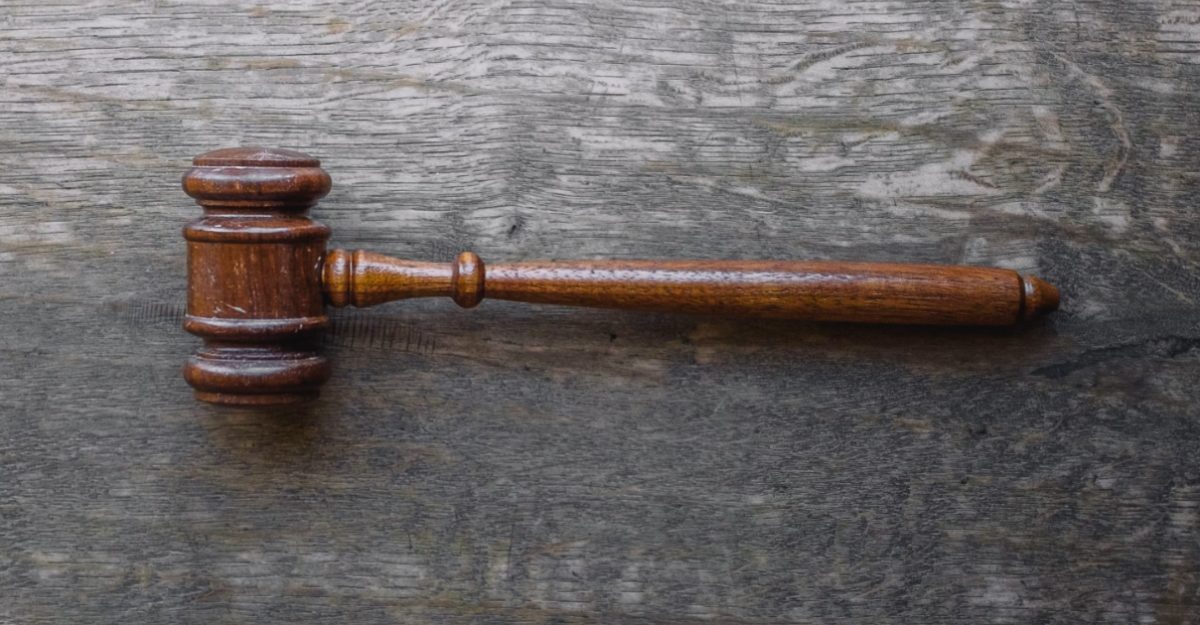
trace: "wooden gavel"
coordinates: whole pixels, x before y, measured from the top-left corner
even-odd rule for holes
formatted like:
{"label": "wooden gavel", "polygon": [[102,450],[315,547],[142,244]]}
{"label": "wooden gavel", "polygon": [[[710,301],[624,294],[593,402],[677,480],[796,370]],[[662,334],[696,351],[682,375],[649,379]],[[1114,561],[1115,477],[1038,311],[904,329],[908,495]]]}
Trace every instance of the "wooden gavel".
{"label": "wooden gavel", "polygon": [[487,265],[473,252],[463,252],[450,264],[402,260],[362,251],[326,250],[330,228],[308,218],[307,211],[331,189],[331,179],[315,158],[294,151],[256,148],[220,149],[198,156],[183,177],[183,189],[203,207],[204,215],[183,228],[188,250],[187,331],[204,338],[204,346],[189,359],[183,373],[200,400],[221,404],[248,405],[284,404],[314,398],[330,373],[329,361],[316,351],[316,335],[330,323],[324,306],[366,306],[413,297],[447,296],[466,309],[487,298],[539,303],[657,311],[871,323],[1009,326],[1058,308],[1058,289],[1041,280],[1006,269],[957,266],[809,261],[534,261]]}

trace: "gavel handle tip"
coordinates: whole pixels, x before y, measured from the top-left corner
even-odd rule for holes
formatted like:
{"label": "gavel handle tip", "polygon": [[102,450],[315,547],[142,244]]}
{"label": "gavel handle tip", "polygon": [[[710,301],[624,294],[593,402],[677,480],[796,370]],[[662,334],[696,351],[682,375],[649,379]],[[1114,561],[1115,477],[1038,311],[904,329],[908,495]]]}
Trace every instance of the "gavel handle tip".
{"label": "gavel handle tip", "polygon": [[1032,275],[1022,276],[1022,284],[1024,301],[1022,318],[1027,321],[1058,309],[1060,304],[1060,294],[1058,289],[1052,285]]}

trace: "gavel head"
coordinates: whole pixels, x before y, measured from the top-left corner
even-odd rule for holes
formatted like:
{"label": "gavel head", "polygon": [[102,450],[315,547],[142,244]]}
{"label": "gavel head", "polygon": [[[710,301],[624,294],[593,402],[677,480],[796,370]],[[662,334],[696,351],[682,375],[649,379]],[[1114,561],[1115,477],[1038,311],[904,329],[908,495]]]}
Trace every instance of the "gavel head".
{"label": "gavel head", "polygon": [[320,277],[330,228],[308,218],[307,211],[331,189],[331,181],[317,159],[294,151],[251,148],[215,150],[197,157],[183,177],[183,188],[203,209],[203,215],[183,228],[188,250],[188,297],[184,330],[204,338],[204,345],[185,364],[184,378],[194,387],[197,399],[215,403],[239,405],[284,404],[314,398],[329,375],[329,362],[316,352],[316,334],[328,324]]}

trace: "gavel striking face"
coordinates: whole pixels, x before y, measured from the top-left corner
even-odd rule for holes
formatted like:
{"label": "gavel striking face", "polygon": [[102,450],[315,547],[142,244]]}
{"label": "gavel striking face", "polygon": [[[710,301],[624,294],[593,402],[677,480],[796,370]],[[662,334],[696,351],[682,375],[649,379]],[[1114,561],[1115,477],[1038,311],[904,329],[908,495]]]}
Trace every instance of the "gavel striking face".
{"label": "gavel striking face", "polygon": [[330,229],[308,217],[308,210],[331,189],[331,179],[314,157],[287,150],[236,148],[212,151],[197,157],[183,178],[183,188],[204,210],[204,215],[183,228],[188,250],[188,294],[185,330],[204,338],[204,345],[188,360],[183,373],[200,400],[221,404],[248,405],[286,404],[315,398],[330,374],[329,362],[316,349],[318,334],[330,323],[324,307],[367,306],[410,297],[447,296],[466,309],[476,306],[484,297],[526,302],[670,312],[868,323],[1003,326],[1016,324],[1057,308],[1060,295],[1052,285],[1008,269],[957,266],[805,261],[540,261],[485,265],[474,253],[464,252],[448,265],[402,260],[362,251],[326,250]]}

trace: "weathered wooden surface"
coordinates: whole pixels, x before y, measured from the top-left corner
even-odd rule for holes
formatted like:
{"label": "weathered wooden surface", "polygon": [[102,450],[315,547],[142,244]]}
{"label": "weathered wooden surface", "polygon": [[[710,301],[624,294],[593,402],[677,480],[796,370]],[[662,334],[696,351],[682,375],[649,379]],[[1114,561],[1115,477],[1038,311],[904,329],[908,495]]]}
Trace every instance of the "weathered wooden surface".
{"label": "weathered wooden surface", "polygon": [[[1069,2],[375,2],[80,2],[15,0],[0,6],[0,623],[160,623],[692,623],[1197,623],[1200,600],[1200,223],[1198,211],[1200,5],[1165,0]],[[488,303],[469,313],[439,301],[340,315],[328,347],[338,368],[322,402],[297,414],[262,415],[194,403],[178,369],[196,341],[177,330],[184,289],[182,224],[198,213],[177,187],[190,156],[215,147],[251,143],[298,148],[321,156],[336,185],[316,214],[334,228],[334,244],[444,261],[467,247],[494,261],[533,258],[818,258],[998,265],[1041,274],[1064,289],[1064,310],[1021,333],[721,321]]]}

